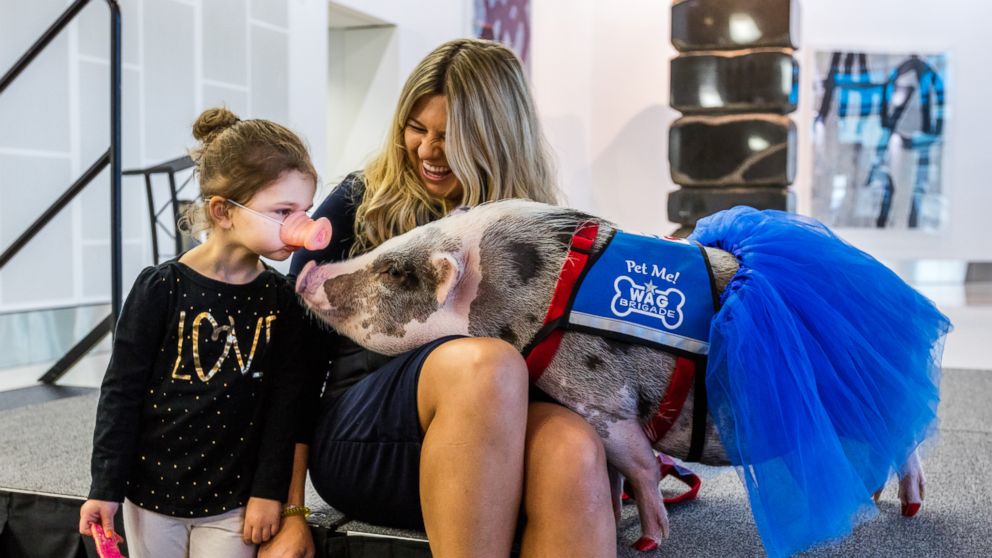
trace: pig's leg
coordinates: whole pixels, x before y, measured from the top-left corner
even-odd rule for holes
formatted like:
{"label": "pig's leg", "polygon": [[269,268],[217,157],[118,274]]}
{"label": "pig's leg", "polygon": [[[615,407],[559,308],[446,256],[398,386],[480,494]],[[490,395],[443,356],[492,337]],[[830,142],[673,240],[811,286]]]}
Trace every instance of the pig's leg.
{"label": "pig's leg", "polygon": [[[925,494],[925,479],[918,453],[915,449],[899,472],[899,479],[898,496],[902,505],[901,510],[903,515],[907,517],[914,517],[921,507]],[[884,486],[876,491],[873,496],[876,503],[880,500]]]}
{"label": "pig's leg", "polygon": [[898,495],[902,506],[902,515],[909,517],[916,515],[920,508],[925,495],[925,480],[922,466],[918,453],[914,450],[900,472]]}
{"label": "pig's leg", "polygon": [[658,546],[661,540],[669,536],[669,520],[661,495],[659,485],[661,480],[659,467],[651,446],[637,419],[627,419],[610,423],[607,427],[607,435],[604,439],[608,462],[624,476],[633,488],[641,524],[642,536],[634,546],[639,550],[650,550]]}

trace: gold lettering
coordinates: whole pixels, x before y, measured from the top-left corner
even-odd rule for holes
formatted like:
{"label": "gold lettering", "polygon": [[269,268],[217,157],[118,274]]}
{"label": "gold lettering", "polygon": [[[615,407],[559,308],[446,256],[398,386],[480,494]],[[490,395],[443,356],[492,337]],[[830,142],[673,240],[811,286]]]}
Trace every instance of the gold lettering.
{"label": "gold lettering", "polygon": [[[235,355],[242,375],[247,374],[254,358],[260,334],[264,323],[266,344],[270,341],[271,333],[270,325],[278,316],[270,315],[264,318],[258,318],[255,329],[252,343],[248,357],[247,362],[243,361],[240,349],[236,337],[234,340],[234,345]],[[233,316],[229,316],[230,327],[234,330],[235,324]]]}
{"label": "gold lettering", "polygon": [[187,374],[178,374],[179,368],[181,363],[182,357],[183,338],[185,317],[186,315],[185,311],[181,311],[179,317],[177,351],[177,355],[172,374],[172,379],[177,380],[186,380],[191,381],[191,375]]}
{"label": "gold lettering", "polygon": [[[228,325],[221,326],[209,312],[200,312],[193,320],[191,338],[194,368],[199,379],[205,383],[210,381],[220,370],[228,355],[233,347],[239,369],[242,375],[247,374],[255,357],[261,333],[264,327],[266,345],[271,339],[271,325],[277,318],[276,314],[258,318],[255,328],[251,347],[246,362],[243,358],[236,334],[236,323],[233,316],[228,316]],[[210,369],[205,373],[200,353],[200,325],[205,319],[212,328],[210,339],[217,342],[222,334],[224,337],[224,346],[220,356]],[[172,379],[192,381],[191,374],[180,374],[182,359],[186,312],[181,310],[178,328],[177,354],[172,373]]]}
{"label": "gold lettering", "polygon": [[[192,341],[194,361],[194,366],[198,376],[203,382],[207,382],[219,371],[231,348],[232,344],[236,344],[236,339],[233,332],[233,317],[231,319],[232,326],[218,326],[217,322],[209,312],[202,312],[194,318],[192,328]],[[213,329],[211,339],[215,341],[218,340],[220,335],[226,332],[224,348],[221,355],[211,368],[208,373],[204,373],[199,352],[199,328],[200,322],[205,319],[208,321]]]}

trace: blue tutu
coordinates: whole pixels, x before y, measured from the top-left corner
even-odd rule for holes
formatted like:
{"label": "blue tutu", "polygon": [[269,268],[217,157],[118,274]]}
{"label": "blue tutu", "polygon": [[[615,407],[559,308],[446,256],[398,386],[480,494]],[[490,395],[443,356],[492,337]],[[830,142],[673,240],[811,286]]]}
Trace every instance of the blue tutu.
{"label": "blue tutu", "polygon": [[793,214],[739,207],[700,220],[691,239],[735,254],[741,267],[722,296],[722,306],[711,325],[707,381],[709,406],[730,459],[741,474],[763,544],[770,556],[786,556],[848,535],[856,525],[878,513],[871,497],[936,428],[942,346],[951,323],[933,304],[872,257],[841,240],[817,221]]}

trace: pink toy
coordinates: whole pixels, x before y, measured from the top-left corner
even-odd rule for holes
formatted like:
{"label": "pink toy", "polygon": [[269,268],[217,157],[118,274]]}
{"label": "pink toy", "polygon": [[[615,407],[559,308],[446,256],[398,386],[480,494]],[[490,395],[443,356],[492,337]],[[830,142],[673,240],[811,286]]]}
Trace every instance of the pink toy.
{"label": "pink toy", "polygon": [[308,250],[317,250],[325,248],[330,242],[332,230],[330,221],[325,217],[313,220],[303,211],[290,214],[282,223],[280,238],[287,246],[304,247]]}
{"label": "pink toy", "polygon": [[91,532],[94,538],[98,555],[101,558],[124,558],[117,546],[124,540],[118,534],[111,532],[110,537],[106,534],[101,526],[94,523],[91,526]]}
{"label": "pink toy", "polygon": [[280,240],[288,246],[296,248],[303,247],[309,250],[317,250],[325,248],[330,242],[332,231],[331,223],[325,216],[313,221],[304,211],[293,212],[282,221],[243,205],[233,200],[228,199],[226,201],[264,219],[280,225]]}

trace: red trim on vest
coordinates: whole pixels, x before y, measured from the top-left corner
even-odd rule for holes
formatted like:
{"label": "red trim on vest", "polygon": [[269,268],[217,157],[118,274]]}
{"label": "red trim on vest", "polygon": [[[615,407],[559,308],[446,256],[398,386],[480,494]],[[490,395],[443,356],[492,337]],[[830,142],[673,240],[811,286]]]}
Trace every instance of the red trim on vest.
{"label": "red trim on vest", "polygon": [[[578,227],[571,240],[568,254],[559,275],[551,301],[543,323],[546,325],[563,317],[576,284],[587,264],[598,232],[598,224],[594,222],[585,222]],[[558,349],[564,332],[560,329],[556,329],[534,346],[526,358],[531,381],[536,382],[553,359]]]}
{"label": "red trim on vest", "polygon": [[696,371],[696,360],[680,356],[676,358],[675,368],[657,412],[648,423],[644,424],[643,428],[648,438],[653,445],[663,438],[680,414],[688,395],[689,390],[692,385]]}

